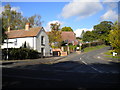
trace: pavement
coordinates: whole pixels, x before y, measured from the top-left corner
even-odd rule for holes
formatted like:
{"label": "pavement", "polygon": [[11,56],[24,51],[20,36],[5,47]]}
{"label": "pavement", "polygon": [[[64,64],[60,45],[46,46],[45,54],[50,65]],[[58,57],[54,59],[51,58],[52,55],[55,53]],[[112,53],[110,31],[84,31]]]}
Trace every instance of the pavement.
{"label": "pavement", "polygon": [[[81,55],[86,53],[82,52],[76,51],[78,52],[74,52],[68,55],[69,56],[64,56],[52,57],[54,56],[44,58],[32,59],[18,60],[8,60],[0,61],[0,65],[1,67],[5,67],[12,64],[12,66],[26,65],[30,64],[28,65],[35,64],[51,64],[61,62],[67,61],[70,59],[66,59],[64,58],[69,58],[70,56],[70,58],[75,56],[76,55],[81,54]],[[104,54],[104,50],[103,52],[98,54],[94,56],[92,56],[96,59],[98,59],[110,62],[116,62],[116,63],[120,62],[120,59],[116,58],[112,58],[104,57],[107,55]],[[109,50],[109,47],[108,48]]]}
{"label": "pavement", "polygon": [[[46,57],[46,58],[38,58],[38,59],[25,59],[25,60],[4,60],[4,61],[0,61],[0,65],[1,67],[7,67],[7,66],[13,67],[13,66],[20,66],[20,65],[33,65],[33,64],[53,64],[53,63],[57,63],[62,61],[66,61],[67,59],[64,59],[65,58],[74,56],[74,54],[80,54],[80,52],[79,53],[78,52],[74,52],[70,54],[68,56],[58,56],[58,57],[51,56],[51,57]],[[64,60],[63,60],[64,59]],[[11,65],[11,66],[10,65]]]}

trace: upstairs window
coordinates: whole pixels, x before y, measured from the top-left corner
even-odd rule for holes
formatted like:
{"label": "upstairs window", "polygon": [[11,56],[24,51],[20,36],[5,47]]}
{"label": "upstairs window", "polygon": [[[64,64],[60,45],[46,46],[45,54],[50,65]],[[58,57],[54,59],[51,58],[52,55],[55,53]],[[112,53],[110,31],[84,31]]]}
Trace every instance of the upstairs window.
{"label": "upstairs window", "polygon": [[44,36],[41,36],[41,45],[45,45],[45,41]]}

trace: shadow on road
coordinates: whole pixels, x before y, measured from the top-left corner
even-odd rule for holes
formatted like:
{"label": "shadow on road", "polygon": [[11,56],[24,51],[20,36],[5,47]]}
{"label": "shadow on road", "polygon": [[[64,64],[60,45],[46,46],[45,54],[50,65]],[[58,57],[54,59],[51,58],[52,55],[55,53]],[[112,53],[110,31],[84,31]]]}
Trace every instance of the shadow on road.
{"label": "shadow on road", "polygon": [[80,90],[85,90],[88,88],[113,88],[120,88],[120,74],[119,69],[120,63],[117,63],[111,62],[108,64],[93,63],[88,65],[82,64],[76,61],[67,61],[65,62],[61,62],[54,64],[40,64],[32,65],[20,66],[12,68],[3,68],[3,89],[6,88],[78,88],[76,89],[81,88]]}

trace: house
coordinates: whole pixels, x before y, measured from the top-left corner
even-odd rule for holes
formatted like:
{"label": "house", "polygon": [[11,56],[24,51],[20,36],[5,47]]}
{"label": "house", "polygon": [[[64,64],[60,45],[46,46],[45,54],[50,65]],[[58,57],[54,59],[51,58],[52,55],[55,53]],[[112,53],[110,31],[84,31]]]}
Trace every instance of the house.
{"label": "house", "polygon": [[[77,41],[76,36],[74,32],[68,31],[62,31],[61,34],[62,40],[67,43],[69,44],[70,43],[74,44],[72,45],[77,45],[78,43],[78,39]],[[48,36],[50,32],[46,32],[47,34]]]}
{"label": "house", "polygon": [[[48,36],[45,31],[43,27],[40,27],[30,28],[30,23],[28,23],[25,25],[25,29],[19,30],[10,30],[10,28],[7,29],[9,30],[5,33],[8,35],[8,39],[4,40],[6,42],[0,47],[3,48],[19,48],[25,44],[26,42],[27,47],[31,48],[32,49],[36,50],[41,53],[44,55],[42,56],[48,56],[50,55],[50,51],[49,40]],[[7,43],[8,41],[8,45]]]}
{"label": "house", "polygon": [[[78,39],[77,41],[76,36],[74,32],[68,31],[61,31],[61,36],[62,40],[66,43],[66,45],[64,48],[62,45],[62,47],[58,49],[58,48],[56,49],[52,49],[53,53],[53,56],[66,56],[70,53],[68,52],[74,52],[74,49],[69,47],[70,46],[66,46],[69,45],[67,44],[78,45]],[[49,35],[50,32],[45,32]]]}
{"label": "house", "polygon": [[78,43],[78,39],[77,41],[76,36],[74,32],[68,31],[62,31],[61,34],[63,41],[64,41],[69,44],[70,43],[74,44],[72,45],[77,45]]}

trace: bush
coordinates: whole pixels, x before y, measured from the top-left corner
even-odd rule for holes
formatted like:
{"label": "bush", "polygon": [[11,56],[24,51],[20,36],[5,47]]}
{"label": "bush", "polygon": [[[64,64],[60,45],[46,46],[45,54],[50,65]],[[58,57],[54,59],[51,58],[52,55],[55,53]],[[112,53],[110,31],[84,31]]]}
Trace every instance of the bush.
{"label": "bush", "polygon": [[[8,49],[8,52],[9,60],[13,59],[14,60],[15,60],[22,59],[20,60],[25,59],[32,59],[39,58],[39,54],[36,50],[25,48],[10,48],[12,49]],[[7,55],[7,49],[3,49],[2,52],[2,58],[6,60],[7,58],[6,59]]]}
{"label": "bush", "polygon": [[96,46],[104,44],[104,42],[100,41],[101,42],[97,42],[85,43],[82,44],[81,49],[83,49],[90,46]]}

